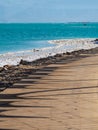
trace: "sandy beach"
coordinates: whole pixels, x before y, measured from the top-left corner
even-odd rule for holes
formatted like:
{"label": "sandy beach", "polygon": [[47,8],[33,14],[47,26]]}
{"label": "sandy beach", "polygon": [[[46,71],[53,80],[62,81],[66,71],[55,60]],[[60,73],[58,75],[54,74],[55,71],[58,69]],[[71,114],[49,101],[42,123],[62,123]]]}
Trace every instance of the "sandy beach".
{"label": "sandy beach", "polygon": [[38,0],[0,0],[0,130],[98,130],[98,0],[84,0],[80,1],[76,0]]}
{"label": "sandy beach", "polygon": [[[30,63],[31,62],[22,61],[21,65],[18,68],[18,72],[17,72],[17,68],[15,69],[10,68],[2,71],[2,75],[5,73],[10,75],[11,71],[13,71],[13,78],[16,73],[21,75],[16,76],[19,80],[14,79],[15,80],[14,84],[4,91],[0,92],[0,129],[3,130],[47,130],[86,130],[98,130],[98,91],[97,87],[98,83],[98,48],[95,49],[75,51],[70,53],[64,54],[60,54],[47,59],[45,59]],[[9,76],[11,79],[12,80],[12,76]]]}

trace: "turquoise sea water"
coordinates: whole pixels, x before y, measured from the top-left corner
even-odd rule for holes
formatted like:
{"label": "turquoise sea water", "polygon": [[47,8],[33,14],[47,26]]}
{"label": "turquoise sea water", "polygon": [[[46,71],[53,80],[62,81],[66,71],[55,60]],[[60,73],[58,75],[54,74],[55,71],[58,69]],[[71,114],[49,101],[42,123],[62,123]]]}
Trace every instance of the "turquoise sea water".
{"label": "turquoise sea water", "polygon": [[40,23],[36,24],[38,23],[34,24],[0,24],[0,53],[13,52],[17,51],[26,50],[34,48],[40,48],[44,47],[53,46],[52,44],[48,44],[48,40],[62,39],[79,38],[98,38],[98,23],[63,23],[56,24],[50,23],[44,24]]}

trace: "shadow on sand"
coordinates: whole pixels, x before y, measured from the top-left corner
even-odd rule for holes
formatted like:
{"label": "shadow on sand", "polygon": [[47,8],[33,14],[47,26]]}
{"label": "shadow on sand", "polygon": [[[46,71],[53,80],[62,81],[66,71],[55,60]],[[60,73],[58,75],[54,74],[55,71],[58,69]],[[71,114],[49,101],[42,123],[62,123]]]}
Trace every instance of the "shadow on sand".
{"label": "shadow on sand", "polygon": [[[88,94],[94,93],[95,92],[90,92],[78,93],[80,92],[75,93],[69,92],[71,93],[66,94],[66,90],[67,91],[83,90],[87,89],[98,88],[98,86],[92,86],[78,87],[68,88],[70,87],[62,88],[51,88],[47,89],[47,85],[46,88],[40,87],[39,90],[34,90],[36,84],[38,84],[40,85],[40,80],[43,81],[43,78],[47,76],[51,73],[59,68],[60,67],[47,67],[43,68],[34,73],[29,74],[26,75],[25,79],[22,79],[18,84],[14,85],[13,86],[9,88],[9,90],[13,90],[15,89],[22,90],[20,91],[22,92],[12,93],[8,94],[6,90],[6,93],[0,93],[0,123],[1,123],[11,118],[12,119],[18,119],[16,118],[22,119],[31,118],[29,119],[33,118],[42,119],[48,119],[49,117],[50,116],[33,115],[35,116],[21,115],[15,115],[14,112],[16,109],[35,108],[40,109],[38,110],[39,112],[41,108],[46,109],[50,109],[54,107],[51,105],[32,105],[26,104],[22,105],[22,101],[26,100],[33,102],[33,100],[37,100],[42,101],[46,100],[48,102],[49,100],[52,101],[56,100],[57,96],[59,96],[66,95],[64,96],[71,95]],[[65,92],[65,93],[56,94],[51,92]],[[55,79],[55,82],[59,82],[62,80],[60,79]],[[0,128],[2,130],[17,130],[15,129],[6,129]],[[73,80],[63,80],[66,82],[70,82]],[[48,78],[49,83],[50,82],[54,81],[54,79],[52,80],[53,79],[49,80]],[[98,80],[96,79],[89,79],[86,81],[93,80]],[[11,111],[11,114],[6,114],[6,112],[8,112]],[[74,82],[77,82],[79,80],[74,80]],[[46,84],[43,82],[43,83],[41,82],[42,84]],[[81,80],[84,81],[85,81],[85,79]],[[92,65],[94,64],[90,64],[88,65]],[[23,88],[24,91],[22,91]],[[46,94],[46,95],[43,94],[47,93]],[[21,102],[19,102],[20,100],[21,100]],[[57,64],[59,64],[58,62]],[[34,95],[35,94],[37,95]],[[52,96],[54,97],[51,97]],[[18,106],[17,104],[18,103]]]}

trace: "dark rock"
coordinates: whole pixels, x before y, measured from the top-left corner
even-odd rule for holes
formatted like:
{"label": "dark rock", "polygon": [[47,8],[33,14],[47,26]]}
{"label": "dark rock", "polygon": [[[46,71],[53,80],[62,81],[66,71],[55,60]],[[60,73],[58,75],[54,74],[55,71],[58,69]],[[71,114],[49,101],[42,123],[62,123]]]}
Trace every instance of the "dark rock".
{"label": "dark rock", "polygon": [[96,41],[98,42],[98,39],[93,40]]}
{"label": "dark rock", "polygon": [[70,52],[66,52],[67,55],[71,55],[71,53]]}
{"label": "dark rock", "polygon": [[62,54],[56,54],[56,57],[62,57],[64,55]]}
{"label": "dark rock", "polygon": [[27,61],[26,61],[21,59],[20,63],[18,64],[27,65],[31,63]]}
{"label": "dark rock", "polygon": [[6,89],[7,88],[11,87],[12,85],[12,83],[2,82],[0,82],[0,91],[2,91]]}
{"label": "dark rock", "polygon": [[4,71],[5,70],[7,70],[11,67],[8,65],[7,65],[3,66]]}

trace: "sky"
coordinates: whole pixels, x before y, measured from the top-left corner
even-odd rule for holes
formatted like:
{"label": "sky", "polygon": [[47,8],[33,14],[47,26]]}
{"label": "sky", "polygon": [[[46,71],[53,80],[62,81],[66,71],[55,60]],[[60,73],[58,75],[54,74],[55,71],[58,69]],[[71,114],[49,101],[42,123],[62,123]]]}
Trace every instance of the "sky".
{"label": "sky", "polygon": [[98,0],[0,0],[0,22],[3,23],[36,23],[54,22],[52,23],[58,22],[62,23],[62,22],[66,23],[67,22],[98,22]]}

